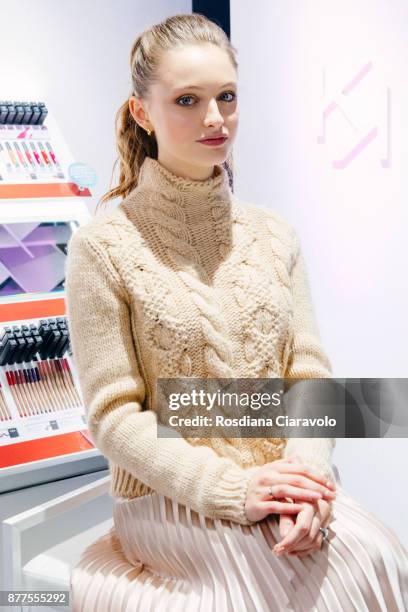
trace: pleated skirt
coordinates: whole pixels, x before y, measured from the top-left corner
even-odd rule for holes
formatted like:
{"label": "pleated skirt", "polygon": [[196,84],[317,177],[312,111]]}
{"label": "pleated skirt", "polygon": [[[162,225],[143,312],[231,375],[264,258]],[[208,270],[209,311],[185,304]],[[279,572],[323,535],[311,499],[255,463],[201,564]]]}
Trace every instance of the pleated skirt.
{"label": "pleated skirt", "polygon": [[408,552],[392,530],[360,505],[341,487],[337,485],[337,497],[333,504],[333,518],[329,526],[329,541],[324,541],[321,549],[301,558],[287,555],[276,557],[271,549],[281,538],[276,515],[272,515],[252,526],[244,526],[225,520],[212,520],[162,495],[155,493],[131,500],[117,499],[114,506],[114,527],[85,550],[71,574],[71,603],[73,612],[307,612],[408,612]]}

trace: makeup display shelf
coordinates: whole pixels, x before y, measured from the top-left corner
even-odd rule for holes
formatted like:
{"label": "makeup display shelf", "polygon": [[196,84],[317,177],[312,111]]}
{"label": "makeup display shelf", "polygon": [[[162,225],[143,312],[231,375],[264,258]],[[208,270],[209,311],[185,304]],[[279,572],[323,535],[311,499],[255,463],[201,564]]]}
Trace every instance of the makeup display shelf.
{"label": "makeup display shelf", "polygon": [[68,242],[76,229],[91,219],[85,200],[92,195],[88,188],[81,188],[70,179],[69,167],[74,161],[55,120],[43,102],[0,101],[0,493],[73,476],[107,469],[107,461],[95,447],[90,437],[71,353],[66,315],[64,277]]}

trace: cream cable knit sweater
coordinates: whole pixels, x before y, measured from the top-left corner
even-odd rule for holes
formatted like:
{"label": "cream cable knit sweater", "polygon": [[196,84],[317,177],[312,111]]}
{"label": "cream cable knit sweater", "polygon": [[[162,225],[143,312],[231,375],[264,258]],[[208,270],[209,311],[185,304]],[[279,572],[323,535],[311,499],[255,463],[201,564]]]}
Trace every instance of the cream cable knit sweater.
{"label": "cream cable knit sweater", "polygon": [[217,164],[212,177],[201,182],[175,176],[153,158],[146,158],[141,168],[138,186],[110,213],[97,217],[77,231],[70,242],[66,271],[66,299],[72,346],[90,431],[96,445],[109,460],[112,479],[111,495],[130,498],[157,491],[210,517],[229,519],[242,524],[250,524],[244,511],[247,486],[255,467],[295,452],[334,480],[331,463],[334,439],[317,438],[263,439],[214,439],[157,438],[156,381],[158,377],[242,378],[293,377],[306,378],[331,377],[331,365],[321,346],[313,312],[305,265],[297,236],[291,225],[275,212],[238,201],[229,188],[227,172]]}

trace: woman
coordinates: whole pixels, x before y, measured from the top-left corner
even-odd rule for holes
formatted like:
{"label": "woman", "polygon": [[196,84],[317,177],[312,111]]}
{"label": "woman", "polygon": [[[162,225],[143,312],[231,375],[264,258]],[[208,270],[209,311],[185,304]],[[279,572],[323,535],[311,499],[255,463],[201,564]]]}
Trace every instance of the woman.
{"label": "woman", "polygon": [[[331,460],[334,440],[320,438],[258,439],[163,437],[157,433],[157,378],[331,378],[331,365],[322,348],[314,319],[305,266],[298,238],[290,224],[273,211],[237,201],[230,188],[231,150],[238,126],[237,67],[234,49],[221,29],[201,15],[176,15],[140,35],[131,52],[132,93],[121,109],[118,143],[121,165],[119,185],[102,199],[122,198],[118,208],[80,228],[70,243],[66,282],[71,339],[90,430],[97,446],[110,462],[115,527],[86,550],[71,575],[73,610],[238,611],[318,610],[401,611],[408,607],[408,554],[391,530],[360,506],[335,482]],[[202,139],[225,137],[211,146]]]}

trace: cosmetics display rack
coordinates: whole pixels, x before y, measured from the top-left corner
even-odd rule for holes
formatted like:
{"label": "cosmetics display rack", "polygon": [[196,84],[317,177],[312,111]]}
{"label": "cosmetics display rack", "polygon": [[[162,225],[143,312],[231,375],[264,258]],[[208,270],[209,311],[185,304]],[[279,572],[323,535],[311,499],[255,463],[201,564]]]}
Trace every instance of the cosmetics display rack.
{"label": "cosmetics display rack", "polygon": [[81,189],[70,181],[68,167],[75,161],[57,125],[44,102],[0,101],[0,493],[76,475],[106,469],[107,463],[90,438],[69,343],[69,328],[66,316],[64,276],[68,243],[73,233],[91,218],[85,201],[91,194],[88,189]]}
{"label": "cosmetics display rack", "polygon": [[[67,433],[80,430],[84,427],[85,419],[83,407],[69,352],[69,334],[65,316],[34,321],[27,321],[22,325],[4,326],[0,332],[0,446],[9,445],[51,436],[57,431]],[[90,443],[89,438],[85,433],[84,449]],[[13,450],[9,447],[9,460]]]}
{"label": "cosmetics display rack", "polygon": [[77,185],[70,180],[68,169],[72,159],[53,117],[49,112],[45,104],[41,102],[5,101],[0,101],[0,198],[33,198],[86,197],[91,195],[88,189],[79,189]]}

